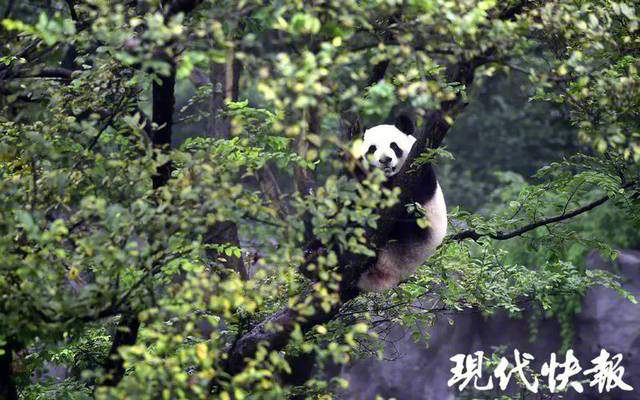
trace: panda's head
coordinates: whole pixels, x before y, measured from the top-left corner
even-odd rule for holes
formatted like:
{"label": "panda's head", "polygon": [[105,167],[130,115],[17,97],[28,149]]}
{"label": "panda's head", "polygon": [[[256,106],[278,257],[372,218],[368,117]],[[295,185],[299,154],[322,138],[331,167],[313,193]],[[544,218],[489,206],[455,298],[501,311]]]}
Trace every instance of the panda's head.
{"label": "panda's head", "polygon": [[361,147],[361,153],[374,167],[381,168],[387,177],[393,176],[399,172],[408,156],[416,139],[413,135],[415,129],[413,123],[409,117],[405,116],[401,116],[396,121],[394,125],[378,125],[366,130]]}

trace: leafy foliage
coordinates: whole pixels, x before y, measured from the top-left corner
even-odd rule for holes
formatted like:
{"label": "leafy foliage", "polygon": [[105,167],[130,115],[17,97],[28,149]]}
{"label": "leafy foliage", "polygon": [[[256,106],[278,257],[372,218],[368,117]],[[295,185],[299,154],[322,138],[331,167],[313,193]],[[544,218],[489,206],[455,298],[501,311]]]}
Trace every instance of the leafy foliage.
{"label": "leafy foliage", "polygon": [[[436,314],[473,308],[489,314],[501,309],[516,314],[530,305],[560,318],[569,342],[571,314],[588,287],[604,284],[634,302],[611,273],[584,268],[584,255],[594,247],[613,260],[616,247],[638,244],[638,98],[638,10],[630,4],[605,1],[321,1],[304,5],[295,1],[133,1],[8,2],[1,25],[0,92],[0,316],[0,366],[12,376],[0,385],[2,398],[278,398],[295,395],[329,397],[348,383],[329,375],[323,366],[380,350],[381,336],[390,322],[410,327],[418,339]],[[403,203],[409,187],[388,187],[380,170],[366,174],[348,149],[362,123],[379,122],[398,109],[409,108],[418,119],[418,152],[405,176],[417,176],[425,166],[450,153],[437,147],[469,102],[479,101],[471,86],[490,87],[493,75],[512,70],[527,77],[526,94],[578,129],[579,147],[565,125],[574,156],[534,164],[509,169],[541,168],[529,182],[514,172],[500,171],[497,183],[453,181],[451,185],[483,194],[472,213],[452,208],[452,235],[415,275],[388,293],[355,295],[351,277],[367,268],[396,208],[419,218],[420,207]],[[471,106],[467,129],[452,130],[452,143],[476,145],[464,132],[490,130],[492,117]],[[531,142],[554,135],[553,131],[530,133],[540,110],[510,118]],[[480,169],[486,154],[461,159],[461,165]],[[310,356],[317,367],[307,376],[295,364]],[[64,380],[56,381],[46,371],[52,367],[64,369]],[[509,153],[510,144],[501,142],[495,153]],[[502,99],[502,114],[513,113]]]}

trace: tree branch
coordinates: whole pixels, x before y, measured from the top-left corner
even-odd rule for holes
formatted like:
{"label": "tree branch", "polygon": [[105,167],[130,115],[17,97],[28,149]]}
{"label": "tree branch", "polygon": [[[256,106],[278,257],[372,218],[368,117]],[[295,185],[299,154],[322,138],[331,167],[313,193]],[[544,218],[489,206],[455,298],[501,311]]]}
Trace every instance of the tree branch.
{"label": "tree branch", "polygon": [[16,71],[13,75],[14,78],[44,78],[70,80],[72,75],[73,71],[65,68],[53,67],[46,67],[36,70],[20,70]]}
{"label": "tree branch", "polygon": [[8,0],[8,1],[4,14],[3,18],[5,19],[10,18],[15,2],[15,0]]}
{"label": "tree branch", "polygon": [[77,15],[74,4],[74,0],[66,0],[72,20],[76,23],[80,22],[79,21],[78,15]]}
{"label": "tree branch", "polygon": [[[467,239],[477,240],[482,237],[489,237],[495,240],[507,240],[519,236],[543,226],[552,224],[576,217],[606,203],[612,197],[604,196],[594,201],[567,213],[563,212],[562,214],[545,218],[541,220],[524,226],[509,232],[483,233],[479,233],[473,229],[466,230],[450,236],[448,239],[454,241],[459,241]],[[637,183],[637,181],[632,181],[620,187],[627,188],[631,187]]]}
{"label": "tree branch", "polygon": [[[92,150],[99,140],[101,136],[106,130],[114,121],[116,116],[121,112],[127,95],[123,95],[120,100],[116,106],[111,112],[98,131],[98,133],[93,137],[91,141],[84,150],[88,152]],[[74,164],[70,170],[75,170],[78,166],[84,159],[80,158]]]}

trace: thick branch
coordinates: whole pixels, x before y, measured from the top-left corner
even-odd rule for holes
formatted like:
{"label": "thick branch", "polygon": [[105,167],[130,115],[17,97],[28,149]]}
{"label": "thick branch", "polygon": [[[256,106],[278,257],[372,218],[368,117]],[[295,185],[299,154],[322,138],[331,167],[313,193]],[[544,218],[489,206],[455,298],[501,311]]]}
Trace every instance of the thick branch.
{"label": "thick branch", "polygon": [[229,374],[235,374],[241,371],[244,367],[246,358],[253,356],[261,343],[266,346],[269,350],[276,350],[285,347],[296,324],[300,324],[302,331],[306,332],[314,326],[331,320],[338,312],[339,306],[325,312],[319,304],[313,304],[316,311],[311,317],[302,317],[296,310],[289,308],[283,309],[275,313],[257,325],[248,332],[239,338],[228,352],[228,359],[226,360],[225,369]]}

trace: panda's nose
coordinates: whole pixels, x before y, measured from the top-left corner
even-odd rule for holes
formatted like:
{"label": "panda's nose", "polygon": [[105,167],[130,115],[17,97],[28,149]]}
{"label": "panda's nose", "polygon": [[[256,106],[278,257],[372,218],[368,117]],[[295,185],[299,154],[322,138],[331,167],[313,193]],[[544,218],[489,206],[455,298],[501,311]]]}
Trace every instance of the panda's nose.
{"label": "panda's nose", "polygon": [[393,158],[386,156],[384,156],[380,159],[380,163],[385,165],[390,163],[392,159]]}

